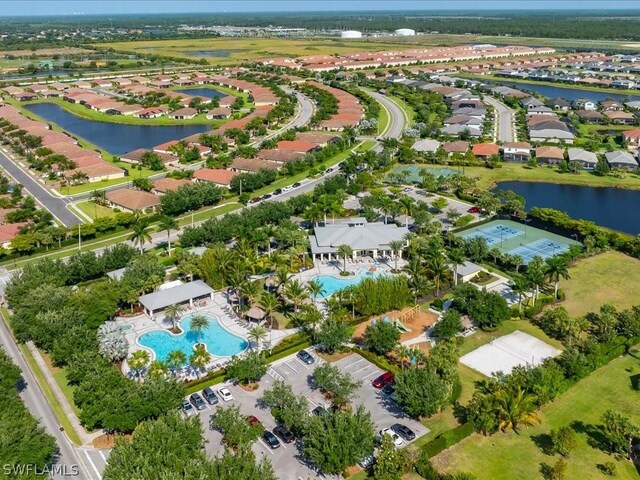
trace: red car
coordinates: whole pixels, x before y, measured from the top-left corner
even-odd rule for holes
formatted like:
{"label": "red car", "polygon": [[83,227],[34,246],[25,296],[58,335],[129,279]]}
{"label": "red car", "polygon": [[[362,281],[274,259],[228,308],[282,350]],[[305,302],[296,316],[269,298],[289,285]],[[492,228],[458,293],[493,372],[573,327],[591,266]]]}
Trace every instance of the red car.
{"label": "red car", "polygon": [[263,199],[260,197],[256,197],[252,199],[249,202],[249,204],[255,204],[261,201]]}
{"label": "red car", "polygon": [[468,213],[470,213],[475,214],[480,213],[480,208],[476,206],[475,206],[468,209]]}
{"label": "red car", "polygon": [[373,387],[379,389],[384,387],[391,382],[394,381],[394,374],[391,372],[387,371],[372,381],[372,383]]}
{"label": "red car", "polygon": [[257,417],[251,415],[246,417],[247,420],[250,425],[257,425],[255,424],[261,425],[261,423]]}

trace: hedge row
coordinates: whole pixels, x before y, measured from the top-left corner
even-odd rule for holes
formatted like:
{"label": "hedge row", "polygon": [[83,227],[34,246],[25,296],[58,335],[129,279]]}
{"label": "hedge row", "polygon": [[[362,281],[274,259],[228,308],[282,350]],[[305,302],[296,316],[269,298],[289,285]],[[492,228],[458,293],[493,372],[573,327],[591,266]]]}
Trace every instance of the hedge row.
{"label": "hedge row", "polygon": [[464,424],[444,432],[420,448],[430,457],[433,457],[461,441],[463,439],[471,435],[476,430],[472,423],[466,423]]}
{"label": "hedge row", "polygon": [[395,374],[399,373],[399,369],[396,365],[392,363],[386,358],[369,351],[356,347],[352,347],[352,351],[358,354],[381,369],[386,371],[390,371]]}

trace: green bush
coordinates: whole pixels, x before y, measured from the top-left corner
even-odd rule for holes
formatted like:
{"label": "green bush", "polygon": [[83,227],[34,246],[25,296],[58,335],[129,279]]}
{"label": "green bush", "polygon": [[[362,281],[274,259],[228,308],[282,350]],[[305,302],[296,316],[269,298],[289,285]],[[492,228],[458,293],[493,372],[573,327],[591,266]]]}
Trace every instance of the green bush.
{"label": "green bush", "polygon": [[433,300],[430,306],[435,309],[441,311],[443,308],[444,302],[442,299],[438,298],[434,300]]}
{"label": "green bush", "polygon": [[444,432],[431,441],[427,443],[422,447],[422,451],[431,458],[437,455],[448,448],[456,444],[463,439],[471,435],[475,430],[474,425],[468,422],[453,429]]}
{"label": "green bush", "polygon": [[225,378],[227,371],[224,369],[210,372],[205,376],[196,380],[190,381],[185,383],[185,395],[190,395],[203,389],[203,388],[212,386],[222,382]]}
{"label": "green bush", "polygon": [[396,374],[400,371],[397,366],[389,361],[386,357],[378,355],[372,352],[355,347],[353,347],[352,351],[360,355],[367,360],[377,366],[381,369],[386,371],[390,371]]}

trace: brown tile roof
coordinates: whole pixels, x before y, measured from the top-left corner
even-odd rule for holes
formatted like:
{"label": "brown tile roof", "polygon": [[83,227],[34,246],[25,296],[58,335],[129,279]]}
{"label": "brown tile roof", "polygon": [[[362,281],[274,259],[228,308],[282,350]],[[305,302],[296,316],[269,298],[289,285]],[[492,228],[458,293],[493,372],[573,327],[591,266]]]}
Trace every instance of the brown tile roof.
{"label": "brown tile roof", "polygon": [[469,143],[464,141],[455,141],[453,142],[447,142],[442,145],[443,149],[448,153],[466,153],[469,147]]}
{"label": "brown tile roof", "polygon": [[[151,150],[141,148],[126,153],[119,156],[124,159],[131,161],[140,162],[143,155]],[[154,151],[154,153],[159,156],[164,163],[168,163],[176,161],[178,159],[174,156],[163,152]]]}
{"label": "brown tile roof", "polygon": [[191,183],[189,180],[183,179],[165,178],[157,180],[153,183],[153,187],[157,192],[164,193],[168,191],[174,191],[183,186],[187,185]]}
{"label": "brown tile roof", "polygon": [[123,174],[120,176],[124,176],[124,171],[116,166],[105,161],[100,161],[102,162],[93,163],[82,166],[78,166],[78,168],[65,172],[65,175],[68,177],[72,176],[75,172],[81,172],[86,174],[90,179],[93,178],[105,177],[109,175],[114,175]]}
{"label": "brown tile roof", "polygon": [[220,169],[203,168],[194,172],[194,179],[210,182],[222,185],[229,185],[234,177],[239,173],[228,170]]}
{"label": "brown tile roof", "polygon": [[139,190],[127,188],[111,191],[106,193],[107,200],[116,205],[132,211],[145,209],[151,207],[156,206],[160,204],[160,198],[153,194]]}
{"label": "brown tile roof", "polygon": [[12,224],[0,225],[0,243],[4,243],[9,242],[15,238],[18,234],[20,229],[28,224],[26,221],[21,223],[16,223]]}
{"label": "brown tile roof", "polygon": [[500,147],[496,144],[492,143],[479,143],[481,144],[476,144],[472,146],[472,151],[474,155],[479,156],[487,156],[498,155]]}
{"label": "brown tile roof", "polygon": [[274,162],[259,159],[235,158],[231,166],[232,169],[236,169],[242,171],[256,172],[262,169],[276,169],[280,168],[280,165]]}
{"label": "brown tile roof", "polygon": [[563,160],[564,158],[564,150],[558,147],[552,146],[541,146],[535,149],[536,157],[541,158],[550,158],[554,159]]}
{"label": "brown tile roof", "polygon": [[335,134],[322,132],[310,131],[308,132],[303,132],[296,134],[296,139],[302,141],[309,142],[322,145],[339,139],[341,137]]}
{"label": "brown tile roof", "polygon": [[314,150],[319,148],[319,144],[309,142],[296,140],[290,141],[283,140],[277,143],[277,149],[282,150],[299,152],[306,153]]}
{"label": "brown tile roof", "polygon": [[258,152],[257,157],[265,160],[269,160],[275,162],[283,163],[293,161],[301,158],[305,156],[305,154],[300,152],[283,150],[271,149],[263,149]]}
{"label": "brown tile roof", "polygon": [[516,148],[529,149],[531,148],[531,144],[527,142],[508,142],[504,144],[505,149],[506,148]]}

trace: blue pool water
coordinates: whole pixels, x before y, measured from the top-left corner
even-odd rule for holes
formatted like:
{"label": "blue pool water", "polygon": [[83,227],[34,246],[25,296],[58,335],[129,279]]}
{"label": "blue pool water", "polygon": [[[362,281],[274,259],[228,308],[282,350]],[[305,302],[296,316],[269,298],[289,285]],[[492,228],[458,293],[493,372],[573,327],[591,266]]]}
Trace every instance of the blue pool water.
{"label": "blue pool water", "polygon": [[338,291],[351,286],[357,285],[366,278],[375,278],[386,273],[379,271],[372,272],[367,270],[360,270],[355,276],[344,278],[327,275],[319,275],[312,278],[321,284],[324,291],[323,295],[319,295],[318,298],[326,298]]}
{"label": "blue pool water", "polygon": [[[165,361],[169,353],[175,350],[180,350],[186,354],[187,358],[194,352],[193,347],[198,341],[198,333],[191,329],[191,315],[183,318],[180,322],[180,326],[184,332],[180,335],[174,335],[166,331],[154,331],[143,334],[138,338],[138,343],[152,350],[155,354],[155,359]],[[230,332],[220,325],[216,316],[206,315],[210,322],[209,327],[202,332],[202,342],[206,344],[207,349],[210,354],[221,357],[228,357],[238,354],[247,348],[248,344],[245,339]]]}

